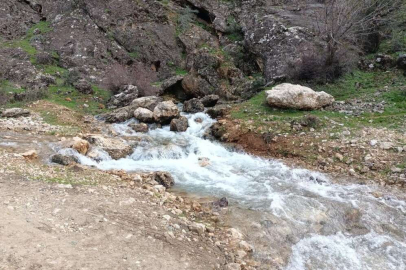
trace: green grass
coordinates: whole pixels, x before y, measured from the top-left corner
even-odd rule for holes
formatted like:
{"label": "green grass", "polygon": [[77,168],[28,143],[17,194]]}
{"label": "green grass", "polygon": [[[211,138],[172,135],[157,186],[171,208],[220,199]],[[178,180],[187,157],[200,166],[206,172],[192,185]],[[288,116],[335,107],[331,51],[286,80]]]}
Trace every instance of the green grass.
{"label": "green grass", "polygon": [[[265,90],[261,92],[249,100],[241,104],[235,106],[231,112],[232,118],[248,121],[255,127],[262,127],[275,126],[280,132],[290,132],[290,127],[286,124],[293,120],[301,118],[306,115],[313,115],[319,117],[322,122],[322,126],[331,125],[326,119],[333,120],[344,125],[342,126],[336,125],[337,132],[345,127],[357,129],[367,126],[374,127],[383,127],[400,130],[404,129],[406,122],[406,78],[400,73],[394,71],[388,72],[368,72],[356,71],[351,75],[347,75],[335,83],[326,85],[320,85],[312,88],[318,91],[324,91],[333,95],[338,100],[347,100],[355,98],[368,102],[375,98],[376,102],[385,101],[387,103],[384,113],[366,113],[360,116],[348,116],[342,113],[327,111],[311,111],[283,110],[271,108],[266,102],[266,97]],[[377,97],[373,95],[380,89],[382,89],[386,86],[390,87],[388,91]],[[356,87],[358,82],[362,87]]]}
{"label": "green grass", "polygon": [[7,80],[0,80],[0,92],[7,93],[21,93],[25,91],[25,89],[23,88],[19,88],[17,87],[9,81]]}

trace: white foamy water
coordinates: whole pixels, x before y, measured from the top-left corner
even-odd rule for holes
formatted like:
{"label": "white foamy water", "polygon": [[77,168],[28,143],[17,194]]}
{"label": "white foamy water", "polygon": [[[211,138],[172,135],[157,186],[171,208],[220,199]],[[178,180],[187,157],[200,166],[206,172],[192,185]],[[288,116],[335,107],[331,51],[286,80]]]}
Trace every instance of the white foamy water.
{"label": "white foamy water", "polygon": [[[241,207],[273,213],[272,222],[263,222],[264,233],[261,237],[269,240],[269,253],[263,249],[257,251],[259,257],[276,256],[283,253],[277,249],[291,249],[290,257],[285,260],[284,267],[289,270],[304,269],[405,269],[406,259],[406,205],[404,201],[392,195],[386,195],[378,199],[370,194],[375,188],[359,185],[340,185],[331,183],[325,175],[307,170],[291,168],[278,161],[264,159],[231,150],[219,143],[203,139],[205,132],[215,121],[203,113],[187,115],[190,127],[185,133],[170,132],[168,127],[152,130],[145,134],[140,134],[129,130],[128,125],[135,120],[113,126],[120,135],[142,137],[131,156],[120,160],[112,160],[105,152],[101,154],[101,162],[83,156],[72,150],[60,150],[65,154],[75,154],[82,164],[98,167],[103,170],[118,169],[129,171],[169,171],[175,179],[177,187],[188,192],[209,196],[226,197],[233,203],[238,203]],[[198,158],[206,158],[210,160],[209,166],[201,167]],[[201,123],[196,122],[197,117],[201,119]]]}

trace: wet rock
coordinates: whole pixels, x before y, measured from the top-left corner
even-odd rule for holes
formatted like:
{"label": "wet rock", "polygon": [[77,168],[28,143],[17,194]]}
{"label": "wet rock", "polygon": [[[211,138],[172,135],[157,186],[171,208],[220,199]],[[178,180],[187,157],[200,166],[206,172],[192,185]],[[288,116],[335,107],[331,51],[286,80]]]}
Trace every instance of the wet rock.
{"label": "wet rock", "polygon": [[188,120],[187,118],[182,116],[182,117],[175,119],[172,120],[170,124],[170,129],[171,131],[180,132],[184,132],[188,129],[189,125],[188,124]]}
{"label": "wet rock", "polygon": [[38,158],[38,155],[36,150],[32,150],[28,151],[24,153],[21,154],[21,156],[28,160],[34,160]]}
{"label": "wet rock", "polygon": [[135,132],[146,133],[149,131],[149,128],[147,124],[143,123],[138,123],[140,124],[132,124],[128,126],[133,129]]}
{"label": "wet rock", "polygon": [[139,91],[137,87],[133,85],[125,85],[120,89],[119,93],[110,98],[108,102],[108,106],[109,108],[113,108],[124,107],[129,105],[138,97],[139,93]]}
{"label": "wet rock", "polygon": [[268,104],[273,107],[282,108],[296,109],[303,110],[312,110],[319,109],[326,106],[331,105],[334,101],[334,97],[324,92],[316,92],[309,88],[300,85],[296,85],[285,83],[274,87],[270,90],[266,91]]}
{"label": "wet rock", "polygon": [[30,111],[25,109],[19,108],[10,108],[12,109],[7,109],[3,111],[2,110],[1,117],[10,118],[15,118],[28,116],[30,115]]}
{"label": "wet rock", "polygon": [[204,106],[202,102],[198,99],[197,98],[193,98],[193,99],[184,102],[184,104],[183,111],[186,112],[190,113],[194,113],[203,112],[204,110]]}
{"label": "wet rock", "polygon": [[217,95],[208,95],[200,99],[200,101],[204,106],[205,107],[214,107],[217,103],[219,100],[219,96]]}
{"label": "wet rock", "polygon": [[166,188],[170,188],[170,187],[174,186],[175,182],[173,178],[170,174],[171,173],[165,172],[155,172],[153,175],[153,179],[158,183]]}
{"label": "wet rock", "polygon": [[154,120],[154,116],[153,112],[148,109],[142,108],[137,108],[134,112],[134,117],[138,120],[142,122],[148,123],[152,123]]}
{"label": "wet rock", "polygon": [[200,157],[198,160],[199,166],[204,167],[206,167],[210,165],[211,163],[210,164],[210,159],[205,157]]}
{"label": "wet rock", "polygon": [[227,109],[224,107],[219,107],[215,106],[217,107],[209,108],[206,112],[211,118],[215,119],[221,117],[222,117],[227,114]]}
{"label": "wet rock", "polygon": [[79,161],[76,157],[72,156],[65,156],[60,154],[56,154],[51,157],[51,162],[65,166],[67,166],[75,163],[79,163]]}
{"label": "wet rock", "polygon": [[79,80],[78,82],[74,83],[74,85],[75,89],[81,93],[86,94],[93,94],[94,92],[92,87],[90,83],[85,80]]}
{"label": "wet rock", "polygon": [[170,123],[172,119],[179,117],[180,113],[178,107],[171,101],[166,101],[164,102],[160,102],[155,108],[153,112],[155,121],[162,124],[168,124]]}
{"label": "wet rock", "polygon": [[212,125],[211,130],[211,134],[214,138],[218,139],[222,139],[226,132],[225,128],[219,123],[216,123]]}
{"label": "wet rock", "polygon": [[89,142],[78,137],[74,137],[76,138],[73,138],[73,141],[71,145],[71,148],[75,149],[77,152],[83,155],[86,155],[90,147],[90,146]]}
{"label": "wet rock", "polygon": [[227,198],[224,197],[219,200],[212,203],[214,207],[218,207],[223,208],[228,207],[229,204]]}
{"label": "wet rock", "polygon": [[128,107],[125,107],[117,109],[112,112],[102,115],[101,114],[101,119],[102,119],[109,123],[114,123],[123,122],[128,120],[132,118],[134,115],[133,116],[134,111],[130,106],[126,106]]}
{"label": "wet rock", "polygon": [[133,152],[133,148],[131,145],[127,144],[124,140],[117,138],[106,138],[99,135],[95,135],[91,134],[85,136],[84,139],[94,147],[97,147],[103,150],[109,154],[111,158],[117,160],[126,157],[132,153]]}

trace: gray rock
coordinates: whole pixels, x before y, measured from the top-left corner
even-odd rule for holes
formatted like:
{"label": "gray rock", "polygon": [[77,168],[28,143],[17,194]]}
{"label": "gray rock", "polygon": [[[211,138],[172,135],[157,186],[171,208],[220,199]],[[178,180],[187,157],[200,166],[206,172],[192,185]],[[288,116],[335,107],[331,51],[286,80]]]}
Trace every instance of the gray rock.
{"label": "gray rock", "polygon": [[194,113],[203,112],[204,110],[204,106],[202,102],[198,99],[197,98],[193,98],[193,99],[184,102],[184,104],[183,111],[186,112],[190,113]]}
{"label": "gray rock", "polygon": [[74,83],[74,85],[75,89],[81,93],[86,94],[93,94],[94,92],[92,87],[90,83],[85,80],[79,80],[78,82]]}
{"label": "gray rock", "polygon": [[406,71],[406,54],[402,54],[404,55],[399,56],[397,60],[397,66],[398,68]]}
{"label": "gray rock", "polygon": [[146,96],[148,97],[144,97],[138,98],[136,99],[131,102],[131,107],[135,108],[134,109],[134,110],[138,108],[143,108],[153,111],[158,104],[158,103],[162,102],[162,98],[154,96]]}
{"label": "gray rock", "polygon": [[199,100],[201,101],[201,102],[204,106],[205,107],[214,107],[217,103],[219,100],[219,96],[217,95],[208,95]]}
{"label": "gray rock", "polygon": [[110,98],[108,102],[108,107],[110,108],[114,108],[127,106],[131,104],[133,100],[134,100],[138,97],[139,93],[139,91],[137,87],[133,85],[126,85],[121,88],[119,93]]}
{"label": "gray rock", "polygon": [[60,154],[56,154],[51,157],[51,162],[65,166],[71,165],[72,164],[79,163],[79,161],[76,157],[72,156],[65,156]]}
{"label": "gray rock", "polygon": [[170,187],[174,186],[175,182],[173,178],[170,174],[171,173],[165,172],[155,172],[153,176],[154,180],[158,183],[166,188],[170,188]]}
{"label": "gray rock", "polygon": [[15,118],[28,116],[30,115],[30,111],[26,109],[18,108],[10,108],[12,109],[7,109],[2,112],[1,115],[2,117],[11,118]]}
{"label": "gray rock", "polygon": [[170,123],[172,119],[179,117],[180,113],[178,107],[171,101],[167,101],[159,103],[158,104],[153,111],[155,121],[162,124],[168,124]]}
{"label": "gray rock", "polygon": [[153,112],[148,109],[143,108],[139,108],[134,111],[134,117],[138,120],[142,122],[148,123],[152,123],[154,120],[154,116]]}
{"label": "gray rock", "polygon": [[149,130],[149,128],[147,124],[143,123],[138,123],[140,124],[132,124],[128,126],[130,127],[136,132],[143,133],[147,133]]}

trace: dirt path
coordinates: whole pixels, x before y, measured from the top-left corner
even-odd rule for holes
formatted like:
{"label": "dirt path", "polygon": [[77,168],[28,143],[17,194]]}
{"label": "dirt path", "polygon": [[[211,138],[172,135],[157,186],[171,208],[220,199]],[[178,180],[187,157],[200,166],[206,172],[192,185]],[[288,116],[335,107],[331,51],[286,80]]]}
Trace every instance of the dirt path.
{"label": "dirt path", "polygon": [[[40,181],[30,181],[26,177],[7,169],[7,166],[0,166],[0,269],[145,269],[219,269],[225,263],[224,254],[214,245],[200,239],[198,235],[191,235],[185,231],[185,222],[164,209],[155,202],[141,189],[132,189],[109,186],[82,186],[44,183]],[[2,159],[11,157],[2,153]]]}

